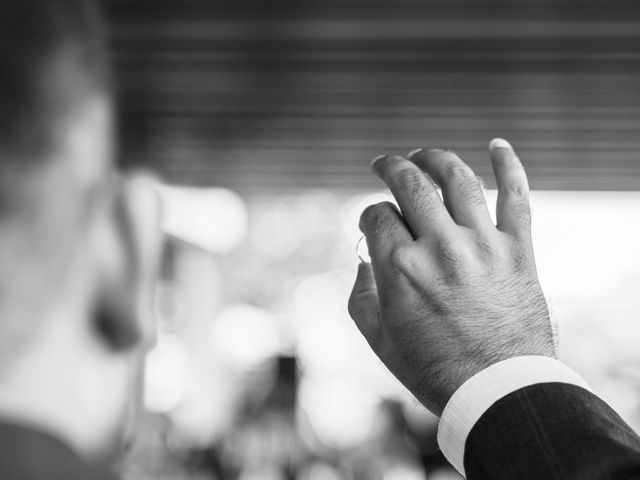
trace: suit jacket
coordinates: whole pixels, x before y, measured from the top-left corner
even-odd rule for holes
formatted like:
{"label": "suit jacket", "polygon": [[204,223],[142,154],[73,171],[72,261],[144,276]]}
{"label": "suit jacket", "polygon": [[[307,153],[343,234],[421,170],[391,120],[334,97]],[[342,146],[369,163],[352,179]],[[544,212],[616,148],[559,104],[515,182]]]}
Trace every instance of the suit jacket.
{"label": "suit jacket", "polygon": [[56,438],[28,427],[6,423],[0,423],[0,479],[5,480],[115,480],[107,474],[95,470],[81,459],[67,446]]}
{"label": "suit jacket", "polygon": [[640,479],[640,438],[606,403],[590,392],[574,385],[559,383],[544,383],[530,386],[511,393],[494,404],[472,428],[465,445],[464,466],[468,480],[619,480]]}

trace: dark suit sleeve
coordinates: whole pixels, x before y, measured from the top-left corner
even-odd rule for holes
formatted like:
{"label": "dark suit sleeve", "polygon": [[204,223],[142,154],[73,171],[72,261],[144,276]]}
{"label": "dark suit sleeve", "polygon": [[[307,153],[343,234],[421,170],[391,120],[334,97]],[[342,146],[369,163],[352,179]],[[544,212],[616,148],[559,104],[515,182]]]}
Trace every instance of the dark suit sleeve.
{"label": "dark suit sleeve", "polygon": [[468,480],[553,480],[560,479],[591,480],[602,479],[615,480],[640,479],[640,438],[605,402],[583,388],[563,383],[546,383],[527,387],[514,392],[495,403],[472,428],[465,445],[464,465]]}

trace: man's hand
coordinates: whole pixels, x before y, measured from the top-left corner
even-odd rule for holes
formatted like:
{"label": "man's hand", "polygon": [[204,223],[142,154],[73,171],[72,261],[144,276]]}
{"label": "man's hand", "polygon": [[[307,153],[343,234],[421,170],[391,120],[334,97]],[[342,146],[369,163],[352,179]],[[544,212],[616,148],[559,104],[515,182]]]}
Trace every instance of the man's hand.
{"label": "man's hand", "polygon": [[[531,219],[528,182],[522,165],[509,144],[498,138],[490,144],[490,156],[498,187],[497,226],[491,221],[481,185],[472,170],[452,152],[440,150],[422,150],[412,153],[408,159],[396,156],[378,157],[372,164],[372,169],[386,184],[396,198],[400,211],[393,204],[386,202],[368,207],[361,216],[360,227],[366,237],[372,264],[361,263],[349,304],[350,314],[374,351],[397,378],[433,413],[440,416],[451,395],[469,378],[492,364],[511,357],[523,355],[556,356],[548,309],[537,278],[530,232]],[[443,203],[433,182],[441,187]]]}

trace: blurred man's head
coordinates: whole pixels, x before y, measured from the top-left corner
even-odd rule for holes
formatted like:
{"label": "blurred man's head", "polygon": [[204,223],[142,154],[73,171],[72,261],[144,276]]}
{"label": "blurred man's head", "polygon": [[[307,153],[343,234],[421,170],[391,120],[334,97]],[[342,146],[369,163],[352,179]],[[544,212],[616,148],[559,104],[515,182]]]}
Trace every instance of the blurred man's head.
{"label": "blurred man's head", "polygon": [[[90,0],[1,0],[0,5],[0,414],[39,424],[67,437],[78,448],[93,454],[114,430],[127,392],[126,379],[132,375],[133,354],[146,335],[139,307],[150,278],[157,251],[156,211],[155,200],[144,181],[115,181],[113,168],[114,140],[111,74],[99,13]],[[78,426],[65,416],[64,408],[79,418]]]}
{"label": "blurred man's head", "polygon": [[[18,309],[43,307],[64,285],[51,282],[53,276],[63,275],[62,265],[67,263],[74,247],[71,241],[76,235],[83,215],[90,206],[91,196],[103,182],[112,160],[112,119],[107,55],[95,10],[89,2],[78,0],[49,1],[43,0],[0,1],[0,248],[3,270],[0,274],[0,312],[16,304]],[[4,358],[25,339],[19,337],[32,332],[28,325],[9,325],[11,319],[1,318],[0,358]],[[30,297],[29,304],[24,304],[24,295]]]}

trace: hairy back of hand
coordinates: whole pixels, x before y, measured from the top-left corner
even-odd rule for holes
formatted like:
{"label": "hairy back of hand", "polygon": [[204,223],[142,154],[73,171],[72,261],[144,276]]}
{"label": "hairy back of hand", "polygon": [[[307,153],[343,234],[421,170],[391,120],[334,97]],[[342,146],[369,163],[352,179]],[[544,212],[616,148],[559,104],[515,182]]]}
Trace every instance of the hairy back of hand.
{"label": "hairy back of hand", "polygon": [[[389,187],[400,208],[386,201],[369,207],[361,215],[360,227],[366,237],[372,263],[361,263],[348,310],[371,347],[392,372],[428,409],[439,416],[452,394],[468,379],[493,363],[519,355],[556,355],[548,309],[537,278],[531,236],[531,219],[528,182],[522,165],[510,145],[504,140],[496,139],[490,143],[489,152],[498,187],[497,226],[491,220],[481,184],[471,169],[453,152],[441,150],[418,150],[406,157],[382,156],[373,160],[372,169]],[[442,190],[442,199],[435,186]]]}

